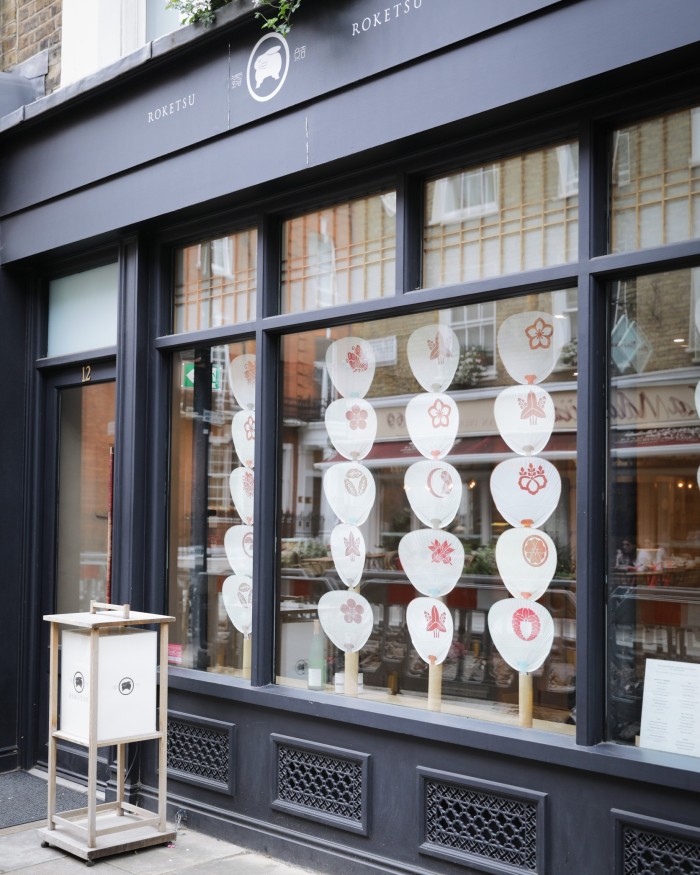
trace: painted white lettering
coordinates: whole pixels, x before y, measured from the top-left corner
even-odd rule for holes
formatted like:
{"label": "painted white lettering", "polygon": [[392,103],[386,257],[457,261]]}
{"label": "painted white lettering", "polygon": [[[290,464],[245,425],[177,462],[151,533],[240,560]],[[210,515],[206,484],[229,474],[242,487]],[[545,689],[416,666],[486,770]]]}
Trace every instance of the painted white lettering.
{"label": "painted white lettering", "polygon": [[395,17],[398,17],[399,15],[399,11],[401,7],[401,5],[400,3],[396,3],[393,8],[395,9]]}
{"label": "painted white lettering", "polygon": [[368,31],[371,27],[371,19],[368,17],[362,20],[362,29],[364,32]]}
{"label": "painted white lettering", "polygon": [[374,13],[374,22],[373,26],[379,26],[381,23],[380,17],[380,13]]}
{"label": "painted white lettering", "polygon": [[170,104],[170,114],[172,114],[174,110],[174,104],[172,101]]}
{"label": "painted white lettering", "polygon": [[149,110],[148,117],[148,121],[149,123],[153,122],[153,112],[150,112]]}
{"label": "painted white lettering", "polygon": [[410,11],[410,0],[404,0],[404,13],[409,13]]}
{"label": "painted white lettering", "polygon": [[188,98],[188,102],[190,106],[193,106],[195,101],[195,93],[191,93]]}
{"label": "painted white lettering", "polygon": [[358,23],[354,22],[352,26],[352,36],[357,35],[359,35],[360,32]]}
{"label": "painted white lettering", "polygon": [[160,109],[156,109],[154,113],[154,115],[156,122],[158,119],[159,121],[162,116],[162,114]]}
{"label": "painted white lettering", "polygon": [[384,21],[387,22],[390,20],[390,8],[386,8],[384,11]]}
{"label": "painted white lettering", "polygon": [[414,9],[418,9],[420,8],[422,4],[422,0],[414,0]]}

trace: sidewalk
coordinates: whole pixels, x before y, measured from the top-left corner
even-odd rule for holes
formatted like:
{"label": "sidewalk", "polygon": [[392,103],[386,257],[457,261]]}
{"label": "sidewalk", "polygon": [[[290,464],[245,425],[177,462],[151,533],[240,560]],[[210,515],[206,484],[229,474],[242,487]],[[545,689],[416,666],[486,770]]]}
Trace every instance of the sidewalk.
{"label": "sidewalk", "polygon": [[[308,875],[309,870],[292,867],[264,855],[253,853],[244,848],[181,827],[173,846],[161,845],[103,858],[95,862],[93,867],[99,875],[165,875],[172,872],[187,875],[229,875],[234,872],[238,875]],[[34,823],[0,830],[0,873],[18,872],[27,875],[69,875],[73,873],[85,875],[86,862],[49,846],[43,849],[37,829],[45,826],[45,821]]]}

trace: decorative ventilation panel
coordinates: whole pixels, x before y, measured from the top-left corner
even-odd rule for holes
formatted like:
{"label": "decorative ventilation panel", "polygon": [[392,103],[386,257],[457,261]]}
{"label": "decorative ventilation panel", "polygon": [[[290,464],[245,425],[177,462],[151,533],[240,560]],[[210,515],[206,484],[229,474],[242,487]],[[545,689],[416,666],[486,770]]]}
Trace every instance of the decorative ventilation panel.
{"label": "decorative ventilation panel", "polygon": [[626,825],[623,830],[623,875],[700,875],[700,843],[687,840],[681,837],[659,833]]}
{"label": "decorative ventilation panel", "polygon": [[545,795],[504,785],[419,768],[422,781],[423,842],[421,852],[491,871],[538,873],[543,872],[544,820]]}
{"label": "decorative ventilation panel", "polygon": [[232,763],[235,727],[231,724],[170,712],[168,719],[167,762],[168,774],[173,778],[229,793],[233,793],[233,772]]}
{"label": "decorative ventilation panel", "polygon": [[272,736],[273,743],[276,747],[276,782],[273,793],[273,808],[318,821],[326,821],[335,827],[366,834],[367,828],[366,806],[369,759],[368,755],[280,736]]}

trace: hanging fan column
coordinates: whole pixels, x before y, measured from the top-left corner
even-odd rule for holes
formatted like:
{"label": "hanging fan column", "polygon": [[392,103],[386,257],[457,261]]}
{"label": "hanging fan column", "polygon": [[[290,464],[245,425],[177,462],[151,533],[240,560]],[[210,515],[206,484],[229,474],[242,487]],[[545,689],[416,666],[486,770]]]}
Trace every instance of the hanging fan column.
{"label": "hanging fan column", "polygon": [[519,723],[531,727],[533,702],[532,675],[548,656],[553,643],[554,625],[550,613],[537,602],[551,582],[557,565],[556,548],[551,538],[540,529],[556,508],[560,498],[561,482],[557,469],[549,462],[536,456],[548,443],[553,429],[555,416],[553,400],[547,391],[537,385],[550,374],[557,360],[560,348],[552,315],[544,312],[524,312],[506,318],[498,332],[497,345],[503,364],[509,374],[519,385],[505,388],[496,399],[494,413],[497,426],[504,440],[519,457],[502,461],[493,471],[490,482],[492,497],[499,512],[513,528],[504,531],[497,541],[495,554],[500,575],[512,598],[497,601],[489,610],[488,623],[491,637],[504,661],[519,673]]}
{"label": "hanging fan column", "polygon": [[345,694],[353,697],[358,695],[359,652],[368,639],[373,627],[372,605],[359,592],[366,554],[365,540],[359,527],[366,521],[374,504],[376,493],[375,481],[369,469],[361,463],[373,446],[377,430],[377,418],[373,407],[365,398],[373,380],[376,364],[374,351],[369,341],[356,337],[346,337],[333,342],[326,352],[326,366],[331,382],[342,397],[330,404],[325,413],[325,423],[329,438],[336,451],[348,461],[335,463],[326,470],[323,479],[324,496],[339,521],[331,533],[331,553],[338,575],[351,592],[334,591],[326,593],[319,599],[318,612],[320,623],[326,635],[344,655]]}
{"label": "hanging fan column", "polygon": [[423,595],[408,603],[406,619],[414,648],[422,660],[428,664],[428,710],[440,711],[442,698],[442,665],[451,647],[454,633],[452,617],[441,598],[456,586],[464,566],[464,549],[458,538],[443,529],[452,522],[460,505],[462,490],[462,482],[455,468],[443,460],[453,446],[459,427],[459,410],[452,398],[444,394],[452,381],[459,361],[460,347],[456,334],[449,327],[440,324],[420,327],[410,335],[407,346],[409,364],[417,381],[426,391],[413,397],[406,407],[406,424],[411,441],[425,459],[410,465],[405,474],[404,486],[412,511],[427,528],[411,531],[400,540],[398,551],[402,566],[412,584]]}
{"label": "hanging fan column", "polygon": [[233,625],[243,636],[242,675],[249,679],[251,674],[253,575],[253,524],[254,496],[255,392],[256,360],[253,354],[237,356],[228,367],[229,386],[236,402],[241,409],[232,417],[231,432],[235,451],[241,464],[231,472],[229,483],[232,501],[243,524],[230,527],[225,534],[224,545],[228,562],[234,573],[226,578],[222,586],[222,597],[226,611]]}

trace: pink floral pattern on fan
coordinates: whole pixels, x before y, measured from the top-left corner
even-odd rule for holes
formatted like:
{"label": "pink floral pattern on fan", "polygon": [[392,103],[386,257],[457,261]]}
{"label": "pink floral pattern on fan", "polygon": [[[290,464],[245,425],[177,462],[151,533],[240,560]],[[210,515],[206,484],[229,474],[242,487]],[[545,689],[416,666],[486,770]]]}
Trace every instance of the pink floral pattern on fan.
{"label": "pink floral pattern on fan", "polygon": [[453,357],[452,345],[450,341],[445,339],[441,332],[437,331],[434,341],[429,339],[426,341],[430,350],[430,360],[438,360],[439,364],[443,364],[445,359]]}
{"label": "pink floral pattern on fan", "polygon": [[532,462],[526,467],[520,467],[518,483],[520,489],[527,492],[531,495],[534,495],[547,486],[548,481],[542,465],[536,467]]}
{"label": "pink floral pattern on fan", "polygon": [[250,441],[254,440],[255,436],[255,421],[253,417],[249,416],[244,424],[244,428],[246,439]]}
{"label": "pink floral pattern on fan", "polygon": [[451,565],[452,563],[452,553],[454,553],[454,548],[450,546],[447,540],[443,541],[442,543],[437,539],[428,546],[432,554],[431,559],[432,563]]}
{"label": "pink floral pattern on fan", "polygon": [[347,362],[353,373],[368,371],[368,361],[360,345],[358,344],[351,348],[347,355]]}
{"label": "pink floral pattern on fan", "polygon": [[256,375],[256,363],[254,360],[250,360],[245,363],[244,368],[244,377],[250,386],[255,383]]}
{"label": "pink floral pattern on fan", "polygon": [[531,641],[538,637],[541,627],[540,619],[534,611],[528,608],[520,608],[513,614],[512,621],[513,629],[518,638],[525,641]]}
{"label": "pink floral pattern on fan", "polygon": [[349,537],[344,539],[345,549],[345,556],[350,557],[351,561],[360,556],[360,548],[359,550],[360,543],[359,538],[356,538],[351,531]]}
{"label": "pink floral pattern on fan", "polygon": [[340,606],[340,609],[344,617],[345,622],[349,624],[354,623],[361,624],[363,617],[364,607],[353,599],[349,598],[345,603]]}
{"label": "pink floral pattern on fan", "polygon": [[547,418],[543,408],[546,404],[547,398],[544,394],[538,399],[534,391],[528,391],[526,399],[518,398],[518,404],[522,411],[520,418],[522,420],[529,419],[531,425],[535,426],[537,418]]}
{"label": "pink floral pattern on fan", "polygon": [[528,564],[533,567],[540,567],[546,562],[549,554],[549,549],[545,540],[541,537],[537,535],[531,535],[524,540],[522,547],[523,557]]}
{"label": "pink floral pattern on fan", "polygon": [[431,632],[432,630],[434,638],[439,638],[441,633],[447,633],[445,622],[446,618],[446,611],[440,612],[436,606],[433,606],[430,612],[424,611],[425,618],[427,622],[426,628],[426,632]]}
{"label": "pink floral pattern on fan", "polygon": [[449,427],[449,421],[452,410],[451,406],[442,401],[440,398],[437,398],[432,406],[427,410],[431,418],[433,428],[438,428]]}
{"label": "pink floral pattern on fan", "polygon": [[364,430],[366,427],[369,414],[367,410],[362,408],[355,403],[350,410],[345,413],[345,416],[348,421],[351,430]]}

